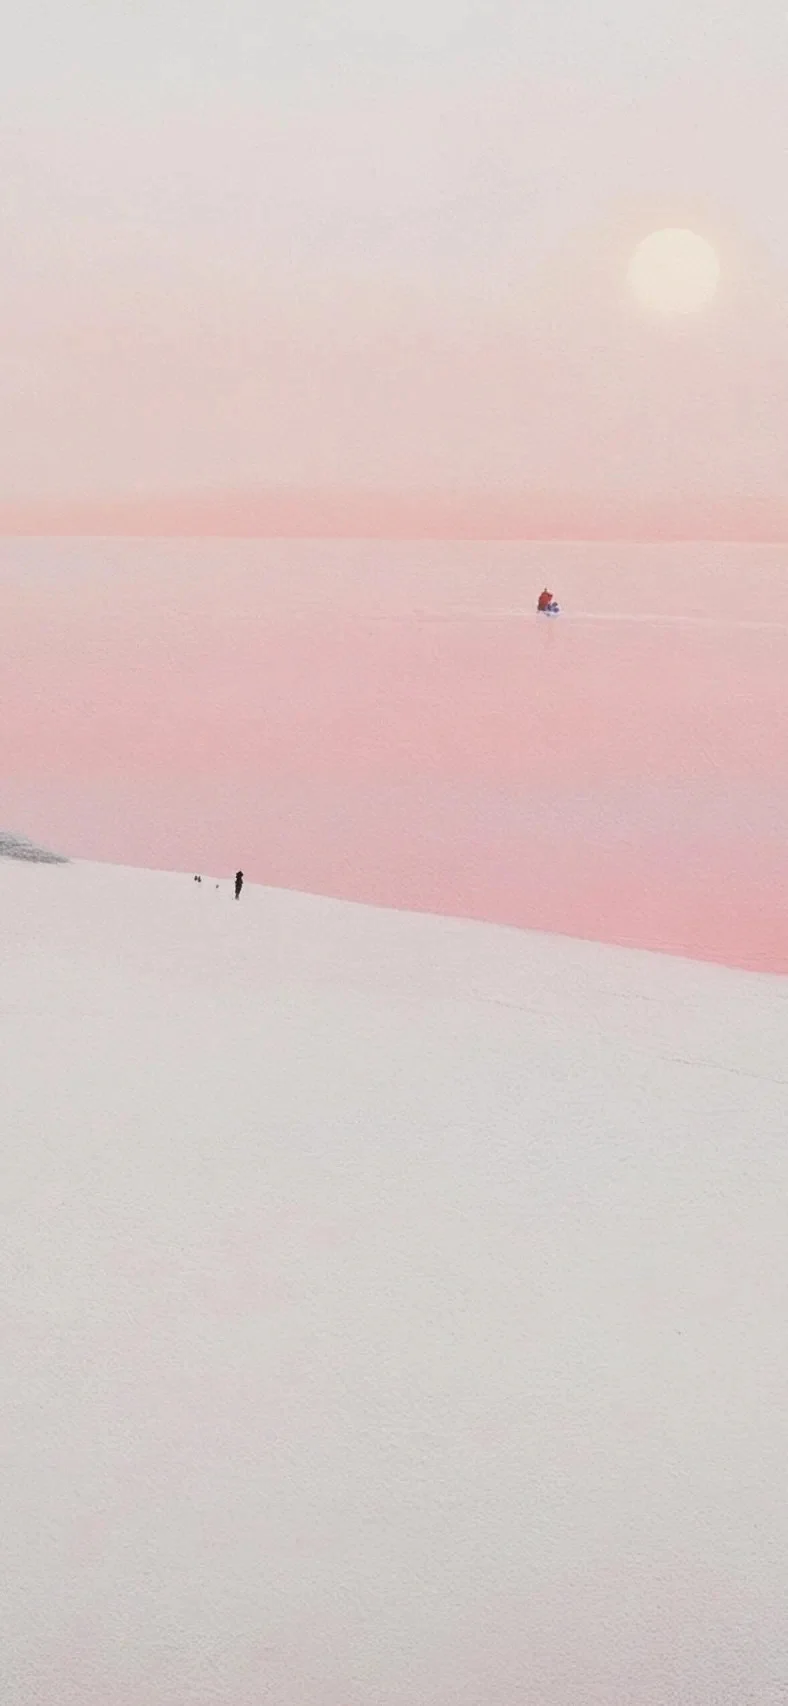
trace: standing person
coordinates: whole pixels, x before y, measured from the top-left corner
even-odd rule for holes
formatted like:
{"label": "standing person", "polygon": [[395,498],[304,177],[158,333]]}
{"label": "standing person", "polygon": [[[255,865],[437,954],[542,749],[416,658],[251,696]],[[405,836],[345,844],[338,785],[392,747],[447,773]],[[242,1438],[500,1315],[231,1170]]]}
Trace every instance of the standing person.
{"label": "standing person", "polygon": [[235,879],[235,895],[236,901],[239,897],[242,889],[244,879],[243,872],[239,870],[236,874]]}
{"label": "standing person", "polygon": [[540,595],[538,600],[537,609],[540,613],[544,613],[550,609],[554,602],[553,595],[546,587]]}

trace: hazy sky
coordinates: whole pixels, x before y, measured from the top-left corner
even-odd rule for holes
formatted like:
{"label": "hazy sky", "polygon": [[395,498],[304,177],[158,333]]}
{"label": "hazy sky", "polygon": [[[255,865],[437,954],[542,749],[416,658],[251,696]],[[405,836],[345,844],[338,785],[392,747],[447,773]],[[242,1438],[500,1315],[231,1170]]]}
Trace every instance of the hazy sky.
{"label": "hazy sky", "polygon": [[[0,68],[3,232],[0,496],[125,494],[253,485],[788,494],[788,100],[788,4],[766,0],[360,0],[31,0],[17,8],[7,0]],[[637,240],[659,225],[691,225],[717,246],[723,284],[712,307],[679,324],[647,317],[626,295],[626,262]]]}

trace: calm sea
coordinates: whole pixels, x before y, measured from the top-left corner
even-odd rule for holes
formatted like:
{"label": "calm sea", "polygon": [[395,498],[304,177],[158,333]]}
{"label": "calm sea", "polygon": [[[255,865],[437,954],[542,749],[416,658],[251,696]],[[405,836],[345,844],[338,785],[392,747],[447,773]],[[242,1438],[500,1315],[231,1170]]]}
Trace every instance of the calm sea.
{"label": "calm sea", "polygon": [[[19,831],[73,856],[223,875],[242,866],[251,880],[398,907],[461,915],[785,972],[788,961],[788,547],[573,545],[251,541],[7,541],[0,542],[0,828]],[[545,582],[565,607],[562,620],[539,624],[531,610]]]}

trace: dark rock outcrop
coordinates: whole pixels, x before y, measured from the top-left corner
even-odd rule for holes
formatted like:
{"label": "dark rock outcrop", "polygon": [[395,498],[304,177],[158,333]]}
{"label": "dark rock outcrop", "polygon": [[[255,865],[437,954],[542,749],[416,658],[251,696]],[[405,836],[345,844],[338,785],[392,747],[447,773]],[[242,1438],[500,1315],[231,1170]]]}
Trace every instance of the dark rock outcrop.
{"label": "dark rock outcrop", "polygon": [[0,829],[0,857],[41,863],[60,864],[69,862],[66,857],[37,846],[26,838]]}

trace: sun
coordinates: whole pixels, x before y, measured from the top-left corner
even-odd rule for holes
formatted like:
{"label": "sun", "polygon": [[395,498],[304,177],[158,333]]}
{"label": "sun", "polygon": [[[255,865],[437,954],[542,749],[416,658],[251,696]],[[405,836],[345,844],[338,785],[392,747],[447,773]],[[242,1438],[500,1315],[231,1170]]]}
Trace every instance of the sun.
{"label": "sun", "polygon": [[631,258],[628,270],[628,280],[633,293],[642,307],[663,315],[683,315],[696,313],[713,299],[718,287],[721,269],[718,255],[710,243],[688,228],[664,228],[653,232],[640,243]]}

